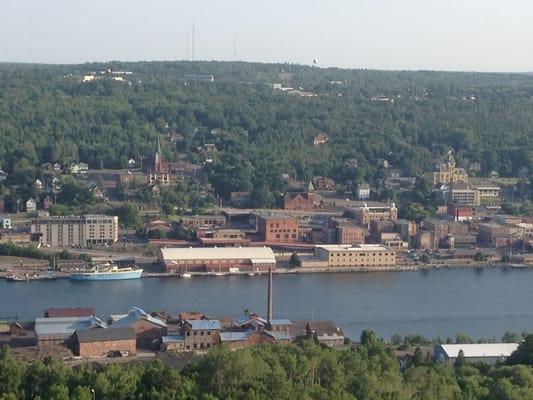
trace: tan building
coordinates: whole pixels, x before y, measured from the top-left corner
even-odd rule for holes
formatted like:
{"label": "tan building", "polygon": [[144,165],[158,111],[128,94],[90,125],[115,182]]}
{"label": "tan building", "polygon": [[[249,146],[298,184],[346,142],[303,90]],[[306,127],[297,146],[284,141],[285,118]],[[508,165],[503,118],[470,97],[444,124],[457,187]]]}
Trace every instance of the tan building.
{"label": "tan building", "polygon": [[194,229],[209,227],[213,227],[222,226],[226,224],[226,217],[219,215],[196,215],[192,216],[184,216],[182,219],[182,225],[189,228]]}
{"label": "tan building", "polygon": [[452,185],[447,193],[447,200],[449,204],[457,204],[473,206],[480,206],[480,191],[470,188],[468,184],[464,183],[458,183]]}
{"label": "tan building", "polygon": [[31,220],[31,233],[39,236],[39,243],[43,246],[57,247],[66,246],[78,246],[85,247],[93,245],[108,245],[118,241],[118,216],[94,215],[84,215],[82,216],[58,217],[37,218]]}
{"label": "tan building", "polygon": [[349,217],[355,219],[358,224],[365,226],[369,225],[371,221],[385,221],[389,220],[393,221],[397,219],[398,211],[394,202],[389,205],[380,203],[369,205],[368,203],[364,202],[362,207],[353,207],[345,208],[344,214]]}
{"label": "tan building", "polygon": [[447,160],[437,165],[433,174],[433,185],[443,184],[468,183],[468,176],[466,172],[463,168],[457,168],[455,161],[451,152],[449,152]]}
{"label": "tan building", "polygon": [[344,245],[320,245],[315,247],[315,257],[320,260],[327,262],[327,267],[390,267],[396,265],[396,253],[392,250],[382,245],[368,244],[361,244],[356,246]]}

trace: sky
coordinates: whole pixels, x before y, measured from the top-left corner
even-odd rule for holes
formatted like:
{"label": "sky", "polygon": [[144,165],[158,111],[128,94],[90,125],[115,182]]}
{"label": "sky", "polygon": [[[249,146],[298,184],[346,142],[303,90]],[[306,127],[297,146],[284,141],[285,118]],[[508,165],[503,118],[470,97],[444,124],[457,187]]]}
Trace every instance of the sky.
{"label": "sky", "polygon": [[98,61],[181,60],[192,58],[192,30],[194,20],[194,60],[238,60],[263,62],[312,64],[315,59],[320,67],[358,68],[396,70],[434,70],[512,72],[533,71],[533,0],[262,0],[93,0],[86,2],[75,0],[0,0],[0,62],[77,63]]}

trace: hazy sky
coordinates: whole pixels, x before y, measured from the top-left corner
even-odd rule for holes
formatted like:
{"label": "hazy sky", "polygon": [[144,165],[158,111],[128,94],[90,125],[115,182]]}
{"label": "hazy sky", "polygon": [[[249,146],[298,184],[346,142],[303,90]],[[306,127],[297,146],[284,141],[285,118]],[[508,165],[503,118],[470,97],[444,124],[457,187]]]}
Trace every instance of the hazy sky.
{"label": "hazy sky", "polygon": [[197,0],[193,1],[165,0],[0,0],[0,61],[60,63],[77,63],[89,61],[128,60],[181,60],[187,57],[187,33],[189,38],[189,59],[191,55],[192,24],[195,19],[195,59],[212,60],[241,60],[267,62],[287,62],[311,64],[316,57],[320,66],[386,69],[424,69],[480,71],[533,71],[533,0],[306,0]]}

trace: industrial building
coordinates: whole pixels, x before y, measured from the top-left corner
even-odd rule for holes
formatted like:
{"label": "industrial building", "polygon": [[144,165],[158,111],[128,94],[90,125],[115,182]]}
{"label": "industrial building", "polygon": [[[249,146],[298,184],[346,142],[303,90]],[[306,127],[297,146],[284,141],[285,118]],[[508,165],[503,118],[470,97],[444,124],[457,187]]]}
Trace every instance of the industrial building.
{"label": "industrial building", "polygon": [[128,327],[113,329],[89,329],[76,331],[74,335],[74,351],[76,355],[86,358],[101,357],[105,357],[118,351],[122,355],[134,355],[136,352],[136,334],[133,328]]}
{"label": "industrial building", "polygon": [[236,272],[243,271],[249,272],[266,271],[270,268],[275,268],[276,264],[276,260],[272,249],[268,247],[241,247],[207,248],[161,248],[158,253],[158,259],[167,271],[186,272],[225,272],[232,271]]}
{"label": "industrial building", "polygon": [[443,344],[435,346],[434,351],[434,357],[435,361],[445,363],[452,365],[454,364],[460,352],[462,351],[464,356],[465,361],[474,362],[482,362],[490,364],[505,361],[518,347],[518,343],[485,343],[483,344]]}
{"label": "industrial building", "polygon": [[348,245],[319,245],[315,247],[315,252],[313,257],[301,257],[302,267],[328,268],[347,267],[392,267],[396,266],[396,252],[385,246],[374,244],[362,244],[354,246]]}
{"label": "industrial building", "polygon": [[93,245],[108,245],[118,241],[118,216],[94,215],[84,215],[82,216],[56,217],[36,218],[31,220],[31,233],[39,237],[39,241],[40,245],[50,247],[75,246],[85,247]]}
{"label": "industrial building", "polygon": [[393,221],[397,219],[398,210],[394,202],[389,205],[381,203],[370,204],[365,201],[361,207],[347,207],[344,211],[345,216],[355,219],[359,225],[367,226],[372,221],[385,221],[389,220]]}

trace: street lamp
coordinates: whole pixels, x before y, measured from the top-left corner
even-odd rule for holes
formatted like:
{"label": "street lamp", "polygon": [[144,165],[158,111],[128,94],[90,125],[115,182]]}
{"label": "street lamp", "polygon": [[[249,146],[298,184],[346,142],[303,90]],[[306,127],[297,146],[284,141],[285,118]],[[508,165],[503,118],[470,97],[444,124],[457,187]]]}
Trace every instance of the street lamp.
{"label": "street lamp", "polygon": [[95,390],[92,388],[90,389],[92,396],[93,400],[97,399],[96,398],[95,394]]}

